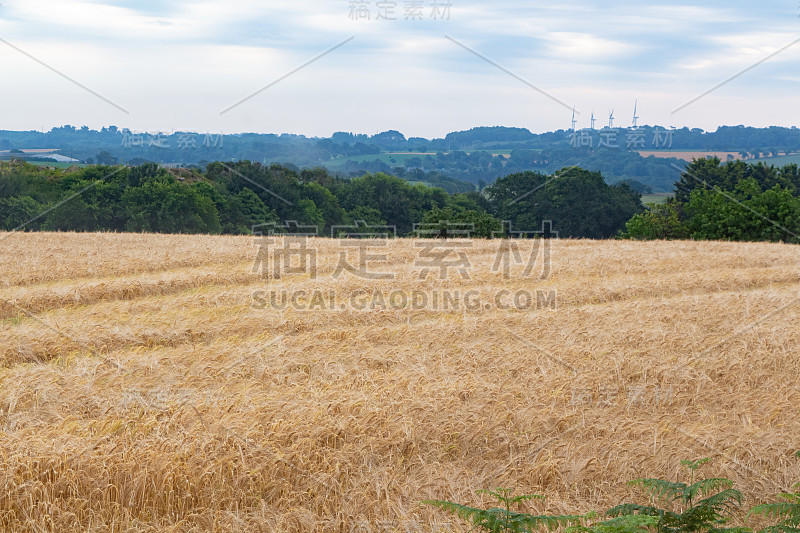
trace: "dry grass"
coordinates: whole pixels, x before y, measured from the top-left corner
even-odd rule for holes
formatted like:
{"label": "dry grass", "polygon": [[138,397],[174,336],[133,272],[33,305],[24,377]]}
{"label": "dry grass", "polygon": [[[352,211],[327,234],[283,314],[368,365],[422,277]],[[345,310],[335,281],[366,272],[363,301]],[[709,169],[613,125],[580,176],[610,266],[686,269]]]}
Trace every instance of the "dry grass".
{"label": "dry grass", "polygon": [[800,299],[800,258],[797,247],[765,244],[558,241],[554,244],[552,274],[548,281],[508,280],[491,270],[497,243],[476,240],[470,254],[472,279],[416,279],[413,241],[395,241],[390,252],[400,276],[394,282],[331,277],[339,253],[336,241],[320,240],[320,276],[288,276],[270,283],[274,287],[315,288],[349,294],[365,287],[474,289],[487,296],[502,288],[557,289],[559,309],[528,312],[480,308],[472,311],[285,312],[253,309],[249,295],[266,284],[250,271],[255,252],[251,238],[62,234],[15,234],[2,237],[0,303],[0,531],[467,531],[460,522],[418,504],[427,497],[479,504],[476,488],[503,486],[549,496],[537,511],[560,513],[606,508],[632,496],[623,482],[643,475],[676,478],[680,458],[715,457],[707,472],[733,478],[753,505],[800,480],[800,467],[791,454],[800,447]]}

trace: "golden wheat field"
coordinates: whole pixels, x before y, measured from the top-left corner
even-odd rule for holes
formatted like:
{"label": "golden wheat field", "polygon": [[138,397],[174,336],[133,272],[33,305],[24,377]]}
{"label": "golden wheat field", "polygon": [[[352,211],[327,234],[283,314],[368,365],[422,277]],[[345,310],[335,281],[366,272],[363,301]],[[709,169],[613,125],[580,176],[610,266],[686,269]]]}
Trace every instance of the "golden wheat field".
{"label": "golden wheat field", "polygon": [[[252,237],[15,233],[0,236],[0,531],[135,531],[390,532],[469,531],[460,520],[420,503],[423,499],[447,499],[473,505],[490,503],[474,490],[501,487],[548,496],[528,508],[543,513],[578,513],[640,499],[624,482],[642,476],[678,479],[681,459],[713,457],[704,474],[731,477],[746,496],[749,508],[800,481],[800,462],[792,455],[800,446],[800,248],[777,244],[551,240],[549,277],[526,276],[515,262],[508,277],[496,268],[499,241],[459,241],[470,265],[441,278],[436,268],[421,280],[420,241],[397,240],[375,253],[389,257],[373,270],[395,274],[394,279],[369,279],[346,271],[334,276],[343,251],[340,241],[314,238],[316,272],[287,272],[267,278],[252,270],[259,251]],[[329,308],[301,309],[315,293],[346,300],[354,295],[415,292],[470,295],[475,306],[390,305],[369,310]],[[497,295],[531,294],[548,294],[543,306],[492,305]],[[275,290],[296,294],[296,306],[267,306],[253,295]]]}

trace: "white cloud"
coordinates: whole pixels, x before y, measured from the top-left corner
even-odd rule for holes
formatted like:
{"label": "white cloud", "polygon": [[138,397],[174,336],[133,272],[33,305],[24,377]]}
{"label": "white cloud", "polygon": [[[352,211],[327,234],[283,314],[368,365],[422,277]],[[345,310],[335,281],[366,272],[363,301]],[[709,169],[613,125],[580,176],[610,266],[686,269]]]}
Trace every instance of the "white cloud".
{"label": "white cloud", "polygon": [[551,32],[546,37],[548,41],[549,55],[553,59],[573,62],[579,64],[616,59],[636,54],[637,46],[621,40],[613,40],[586,33],[568,32]]}
{"label": "white cloud", "polygon": [[[326,136],[337,130],[373,132],[394,128],[411,135],[431,136],[484,124],[522,126],[538,131],[567,127],[570,111],[445,38],[446,33],[564,102],[578,106],[586,122],[593,108],[603,121],[612,107],[623,117],[637,97],[644,122],[712,129],[724,123],[785,124],[793,119],[781,109],[796,107],[796,92],[788,90],[799,77],[800,43],[674,116],[669,112],[726,77],[735,74],[794,39],[797,6],[766,0],[755,9],[750,2],[711,0],[702,6],[663,1],[650,5],[618,0],[568,0],[556,4],[515,0],[494,4],[469,0],[452,0],[450,20],[431,20],[427,8],[422,21],[405,20],[403,1],[397,1],[396,20],[374,20],[359,20],[351,20],[348,0],[237,1],[19,0],[5,0],[0,8],[0,36],[132,112],[129,117],[1,42],[0,129],[28,129],[72,123],[99,127],[111,123],[136,129],[177,129],[292,132]],[[350,35],[355,39],[287,78],[223,117],[219,111],[283,76]],[[757,94],[758,104],[745,104]]]}

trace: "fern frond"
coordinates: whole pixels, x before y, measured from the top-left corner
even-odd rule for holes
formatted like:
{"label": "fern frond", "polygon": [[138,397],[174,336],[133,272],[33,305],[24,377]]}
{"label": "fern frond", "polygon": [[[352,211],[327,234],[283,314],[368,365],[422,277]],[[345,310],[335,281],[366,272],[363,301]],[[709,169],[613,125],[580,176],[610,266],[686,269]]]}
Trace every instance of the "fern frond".
{"label": "fern frond", "polygon": [[752,533],[752,529],[745,527],[733,527],[731,528],[712,528],[708,530],[708,533]]}
{"label": "fern frond", "polygon": [[619,516],[638,515],[655,516],[662,517],[666,511],[655,507],[635,504],[622,504],[614,507],[605,512],[606,516],[615,517]]}
{"label": "fern frond", "polygon": [[[751,509],[748,515],[762,515],[768,517],[772,516],[777,518],[792,519],[800,522],[800,503],[795,503],[795,501],[785,501],[769,504],[759,505]],[[800,495],[786,494],[779,495],[785,498],[791,497],[793,500]]]}
{"label": "fern frond", "polygon": [[698,481],[687,487],[683,497],[684,501],[692,501],[698,494],[703,496],[726,489],[730,489],[733,486],[734,482],[725,478],[711,478]]}
{"label": "fern frond", "polygon": [[658,516],[645,515],[642,514],[638,515],[623,515],[596,524],[592,529],[597,533],[645,533],[657,528],[661,520]]}
{"label": "fern frond", "polygon": [[645,491],[649,495],[658,499],[665,499],[674,500],[682,497],[686,490],[687,486],[685,483],[671,482],[666,480],[650,478],[640,478],[628,482],[628,485],[637,486]]}
{"label": "fern frond", "polygon": [[705,464],[711,462],[711,458],[708,457],[697,460],[681,460],[680,463],[681,465],[686,467],[693,471],[699,468]]}
{"label": "fern frond", "polygon": [[511,497],[512,489],[501,488],[494,489],[494,491],[486,489],[480,489],[476,491],[479,494],[485,494],[490,495],[497,499],[500,502],[506,503],[510,505],[519,503],[523,501],[535,499],[545,499],[544,495],[522,495]]}
{"label": "fern frond", "polygon": [[758,533],[800,533],[800,527],[796,527],[780,524],[776,525],[761,529]]}
{"label": "fern frond", "polygon": [[696,507],[706,507],[720,512],[724,510],[731,511],[738,510],[742,503],[743,499],[743,495],[739,490],[731,488],[727,488],[697,502]]}
{"label": "fern frond", "polygon": [[467,506],[453,502],[436,500],[423,500],[422,504],[430,505],[451,513],[462,519],[474,524],[476,520],[481,520],[487,511],[482,509]]}
{"label": "fern frond", "polygon": [[[481,509],[467,506],[448,501],[432,500],[426,500],[421,503],[433,506],[452,513],[476,527],[480,527],[493,533],[509,530],[516,532],[530,532],[539,528],[545,528],[552,531],[561,526],[568,526],[579,524],[583,517],[579,515],[534,515],[509,511],[505,508],[495,507],[488,509]],[[482,491],[490,494],[490,491]],[[503,502],[503,498],[498,498]]]}
{"label": "fern frond", "polygon": [[791,494],[783,493],[778,496],[788,501],[759,505],[749,511],[748,516],[753,515],[759,515],[781,519],[780,523],[760,530],[759,533],[800,533],[800,494]]}
{"label": "fern frond", "polygon": [[741,505],[743,497],[739,491],[734,489],[727,489],[699,501],[694,505],[682,513],[681,518],[682,527],[687,531],[696,531],[706,529],[710,530],[714,529],[713,524],[724,524],[725,520],[723,516],[726,514],[731,515],[737,511]]}
{"label": "fern frond", "polygon": [[571,526],[566,529],[564,533],[594,533],[595,529],[590,526],[578,525],[576,526]]}
{"label": "fern frond", "polygon": [[[515,513],[511,512],[509,518],[509,523],[519,527],[518,531],[532,531],[543,527],[548,530],[552,531],[562,526],[571,526],[580,523],[582,516],[578,515],[532,515],[524,513]],[[513,532],[518,529],[512,529]]]}

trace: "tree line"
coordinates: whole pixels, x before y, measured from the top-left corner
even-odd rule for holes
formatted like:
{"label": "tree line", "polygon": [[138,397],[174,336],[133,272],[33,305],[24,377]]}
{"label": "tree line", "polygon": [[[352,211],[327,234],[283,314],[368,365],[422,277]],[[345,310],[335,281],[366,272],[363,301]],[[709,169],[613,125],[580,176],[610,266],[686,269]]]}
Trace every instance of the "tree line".
{"label": "tree line", "polygon": [[414,236],[415,224],[442,225],[445,237],[447,223],[474,227],[473,237],[496,237],[504,231],[540,232],[544,220],[552,220],[552,231],[563,237],[588,238],[610,238],[620,231],[631,217],[643,210],[640,195],[626,185],[608,185],[600,174],[575,167],[565,168],[551,175],[528,171],[504,176],[482,191],[452,193],[385,173],[366,174],[353,178],[338,177],[321,168],[297,170],[276,164],[264,165],[247,161],[209,164],[205,169],[166,169],[152,163],[133,167],[93,165],[88,167],[57,170],[16,161],[0,164],[0,228],[5,230],[94,231],[226,234],[250,234],[254,226],[292,221],[304,226],[316,226],[320,235],[332,235],[332,227],[352,225],[359,221],[376,226],[394,226],[398,236]]}
{"label": "tree line", "polygon": [[636,239],[677,239],[786,242],[800,244],[800,168],[795,164],[779,167],[733,161],[723,163],[717,158],[694,160],[681,175],[675,186],[675,196],[663,205],[650,205],[647,211],[637,214],[627,223],[624,236]]}
{"label": "tree line", "polygon": [[564,238],[608,238],[761,241],[800,243],[800,166],[778,167],[712,158],[691,162],[675,184],[675,196],[664,204],[642,205],[640,194],[625,183],[609,185],[600,173],[572,166],[549,173],[526,171],[505,175],[480,191],[452,192],[387,173],[368,173],[350,179],[335,175],[323,168],[301,169],[243,161],[210,163],[205,169],[166,169],[150,162],[136,167],[99,165],[59,170],[17,161],[0,164],[0,230],[98,231],[227,234],[250,234],[255,226],[292,222],[315,227],[320,235],[334,235],[336,227],[363,224],[395,227],[397,236],[413,236],[419,223],[436,230],[434,234],[447,238],[450,225],[472,228],[471,236],[487,238],[518,232],[529,235],[544,232],[543,221],[553,221],[546,231]]}

